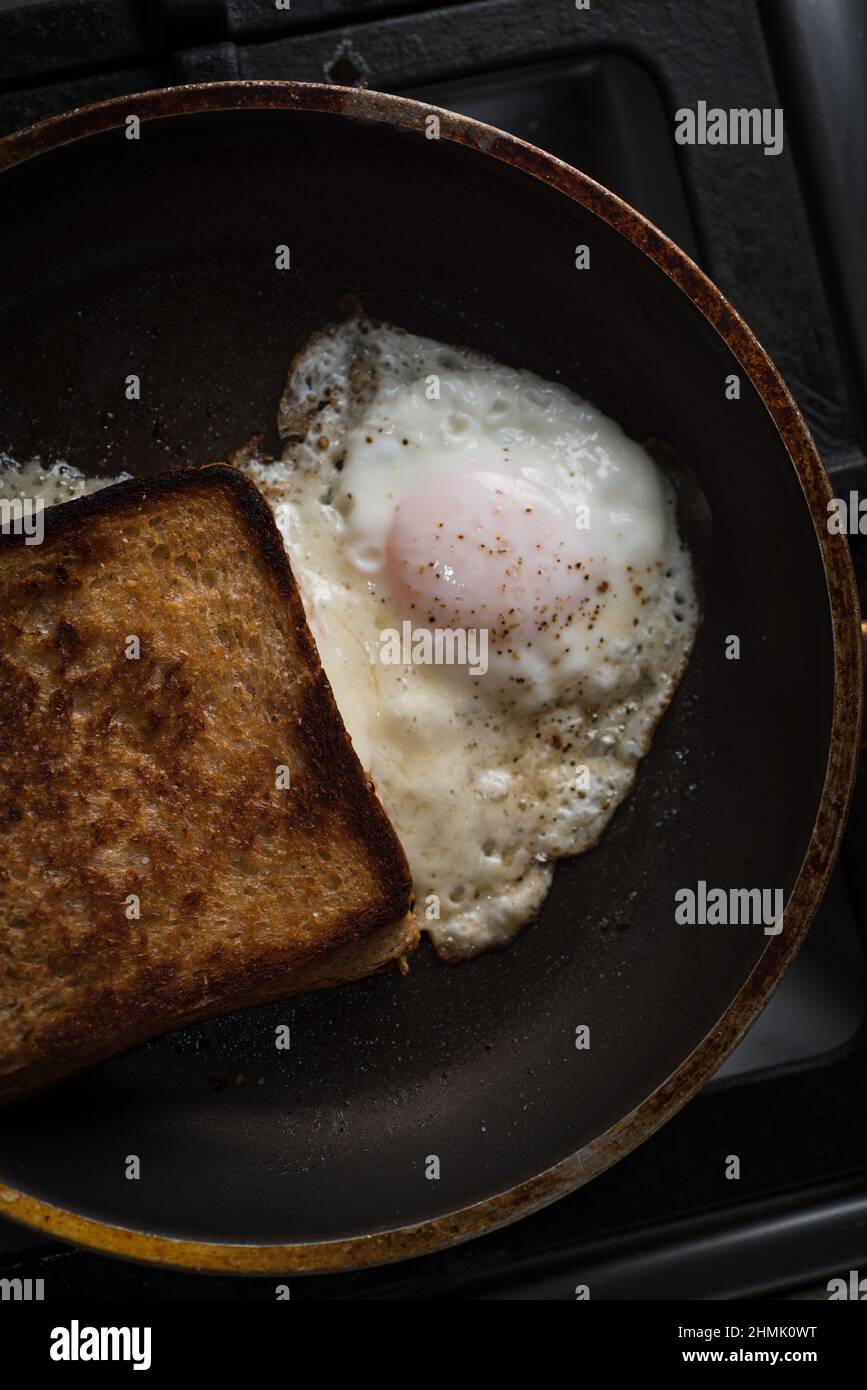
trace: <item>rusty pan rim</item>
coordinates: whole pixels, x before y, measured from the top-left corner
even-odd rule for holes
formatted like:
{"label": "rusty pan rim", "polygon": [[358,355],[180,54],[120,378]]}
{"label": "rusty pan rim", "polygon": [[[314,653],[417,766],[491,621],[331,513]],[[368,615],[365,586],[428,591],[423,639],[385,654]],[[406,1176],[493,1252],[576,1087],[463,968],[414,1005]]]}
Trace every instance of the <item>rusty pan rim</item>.
{"label": "rusty pan rim", "polygon": [[805,422],[770,358],[724,296],[682,250],[634,209],[592,179],[538,148],[485,124],[430,105],[369,90],[299,82],[237,81],[169,88],[118,97],[48,119],[0,140],[0,172],[89,135],[120,128],[129,114],[145,120],[215,111],[250,110],[297,110],[385,124],[424,136],[426,119],[433,113],[440,119],[439,138],[467,146],[543,182],[596,214],[647,256],[701,312],[738,360],[770,414],[801,483],[822,556],[830,604],[835,656],[835,682],[829,757],[821,799],[807,851],[786,910],[784,931],[770,939],[758,963],[711,1032],[644,1102],[581,1150],[522,1184],[455,1212],[419,1224],[337,1240],[274,1245],[233,1244],[158,1236],[88,1218],[0,1183],[0,1215],[57,1238],[109,1255],[172,1268],[249,1275],[327,1272],[371,1266],[432,1252],[487,1233],[533,1212],[580,1187],[646,1140],[699,1090],[747,1031],[800,947],[827,884],[839,847],[854,783],[861,725],[862,681],[859,602],[848,545],[843,535],[830,535],[823,523],[833,491]]}

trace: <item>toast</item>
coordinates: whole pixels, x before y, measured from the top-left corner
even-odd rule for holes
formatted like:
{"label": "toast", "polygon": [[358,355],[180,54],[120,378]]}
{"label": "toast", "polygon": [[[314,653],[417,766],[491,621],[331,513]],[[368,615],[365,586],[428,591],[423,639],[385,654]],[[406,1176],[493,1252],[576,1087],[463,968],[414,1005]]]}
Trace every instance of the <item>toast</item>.
{"label": "toast", "polygon": [[253,484],[233,469],[218,465],[125,482],[45,511],[43,543],[25,545],[23,536],[0,535],[0,1101],[8,1102],[186,1022],[247,1005],[359,978],[407,955],[418,941],[406,857],[341,724],[270,509]]}

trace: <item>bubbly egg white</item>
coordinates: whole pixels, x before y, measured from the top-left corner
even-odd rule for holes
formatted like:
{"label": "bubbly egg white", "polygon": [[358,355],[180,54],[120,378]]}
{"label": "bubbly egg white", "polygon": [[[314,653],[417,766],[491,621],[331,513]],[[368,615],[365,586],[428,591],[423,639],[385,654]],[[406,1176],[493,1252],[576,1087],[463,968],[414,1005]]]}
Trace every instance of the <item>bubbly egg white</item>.
{"label": "bubbly egg white", "polygon": [[44,463],[39,457],[22,462],[14,459],[8,454],[0,452],[0,499],[41,499],[46,508],[98,490],[131,475],[123,474],[116,478],[100,477],[88,478],[78,469],[63,461]]}
{"label": "bubbly egg white", "polygon": [[[675,492],[649,455],[613,421],[562,386],[391,327],[356,319],[314,337],[293,364],[278,418],[285,448],[280,462],[252,457],[242,463],[273,505],[322,659],[346,727],[406,851],[414,876],[419,923],[444,958],[461,959],[506,941],[537,912],[551,884],[555,860],[591,849],[628,791],[688,659],[700,616],[690,559],[677,533]],[[413,632],[471,630],[486,636],[486,669],[384,660],[383,633],[402,632],[406,623]],[[0,455],[0,496],[41,496],[47,506],[115,481],[86,477],[64,464],[16,464]]]}

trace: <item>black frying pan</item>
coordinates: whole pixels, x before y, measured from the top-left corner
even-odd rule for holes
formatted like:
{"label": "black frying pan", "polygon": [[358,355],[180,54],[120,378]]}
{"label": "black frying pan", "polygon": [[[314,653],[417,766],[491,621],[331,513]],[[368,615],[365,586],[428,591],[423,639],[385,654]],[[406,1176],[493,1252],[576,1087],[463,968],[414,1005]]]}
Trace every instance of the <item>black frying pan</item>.
{"label": "black frying pan", "polygon": [[[394,975],[213,1022],[154,1043],[0,1116],[2,1213],[102,1249],[189,1267],[254,1271],[334,1268],[407,1256],[469,1237],[524,1214],[588,1180],[642,1141],[707,1079],[762,1007],[805,934],[830,872],[851,789],[860,715],[857,606],[845,539],[823,529],[829,486],[802,421],[771,364],[722,296],[670,242],[610,193],[534,148],[471,121],[441,113],[440,140],[425,139],[426,107],[373,93],[294,84],[238,83],[151,93],[86,109],[1,142],[0,445],[18,456],[62,457],[87,470],[140,472],[220,458],[260,430],[268,447],[289,358],[313,330],[339,317],[350,295],[372,315],[564,381],[695,473],[712,512],[713,546],[702,557],[707,612],[691,664],[630,797],[596,850],[561,867],[541,915],[510,947],[450,968],[422,947],[406,980]],[[674,892],[702,880],[720,887],[784,887],[788,900],[783,933],[767,938],[758,927],[676,927]],[[292,1052],[274,1050],[275,1022],[291,1024]],[[291,245],[292,272],[274,272],[274,247]],[[141,376],[142,401],[125,401],[124,377]],[[125,1180],[125,1155],[141,1156],[143,1179]],[[591,246],[591,271],[573,268],[577,244]],[[726,635],[740,635],[741,661],[724,659]],[[589,1023],[592,1049],[576,1051],[575,1028]],[[127,115],[142,118],[141,140],[124,138]],[[726,400],[725,377],[740,376],[741,400]],[[430,1154],[440,1156],[440,1180],[424,1176]]]}

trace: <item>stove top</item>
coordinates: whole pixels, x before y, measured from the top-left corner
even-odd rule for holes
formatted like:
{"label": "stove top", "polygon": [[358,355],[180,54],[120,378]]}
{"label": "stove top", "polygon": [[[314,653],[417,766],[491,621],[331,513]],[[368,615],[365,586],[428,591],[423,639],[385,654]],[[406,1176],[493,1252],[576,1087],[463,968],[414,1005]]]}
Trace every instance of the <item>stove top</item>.
{"label": "stove top", "polygon": [[[858,240],[867,223],[866,99],[867,23],[860,0],[774,0],[699,8],[682,0],[621,0],[585,10],[524,0],[481,0],[457,6],[365,0],[294,0],[288,12],[250,0],[166,0],[146,6],[119,0],[0,0],[0,134],[87,101],[170,83],[236,77],[329,80],[396,91],[479,118],[538,144],[611,187],[668,233],[715,279],[770,351],[806,416],[840,495],[863,484],[867,411],[867,275]],[[867,783],[862,776],[843,854],[808,941],[760,1020],[704,1092],[651,1141],[583,1190],[513,1227],[450,1251],[383,1269],[294,1281],[293,1298],[573,1298],[575,1285],[592,1281],[595,1298],[792,1296],[867,1258],[867,1128],[862,1100],[867,1060],[867,876],[860,847],[867,832]],[[54,1246],[8,1225],[0,1227],[0,1273],[50,1274],[53,1295],[262,1298],[265,1282],[143,1270]],[[719,107],[784,107],[786,140],[778,157],[737,146],[704,150],[674,143],[674,111],[703,99]],[[722,1157],[730,1151],[742,1154],[742,1181],[724,1182]],[[855,545],[856,564],[866,601],[867,556]]]}

